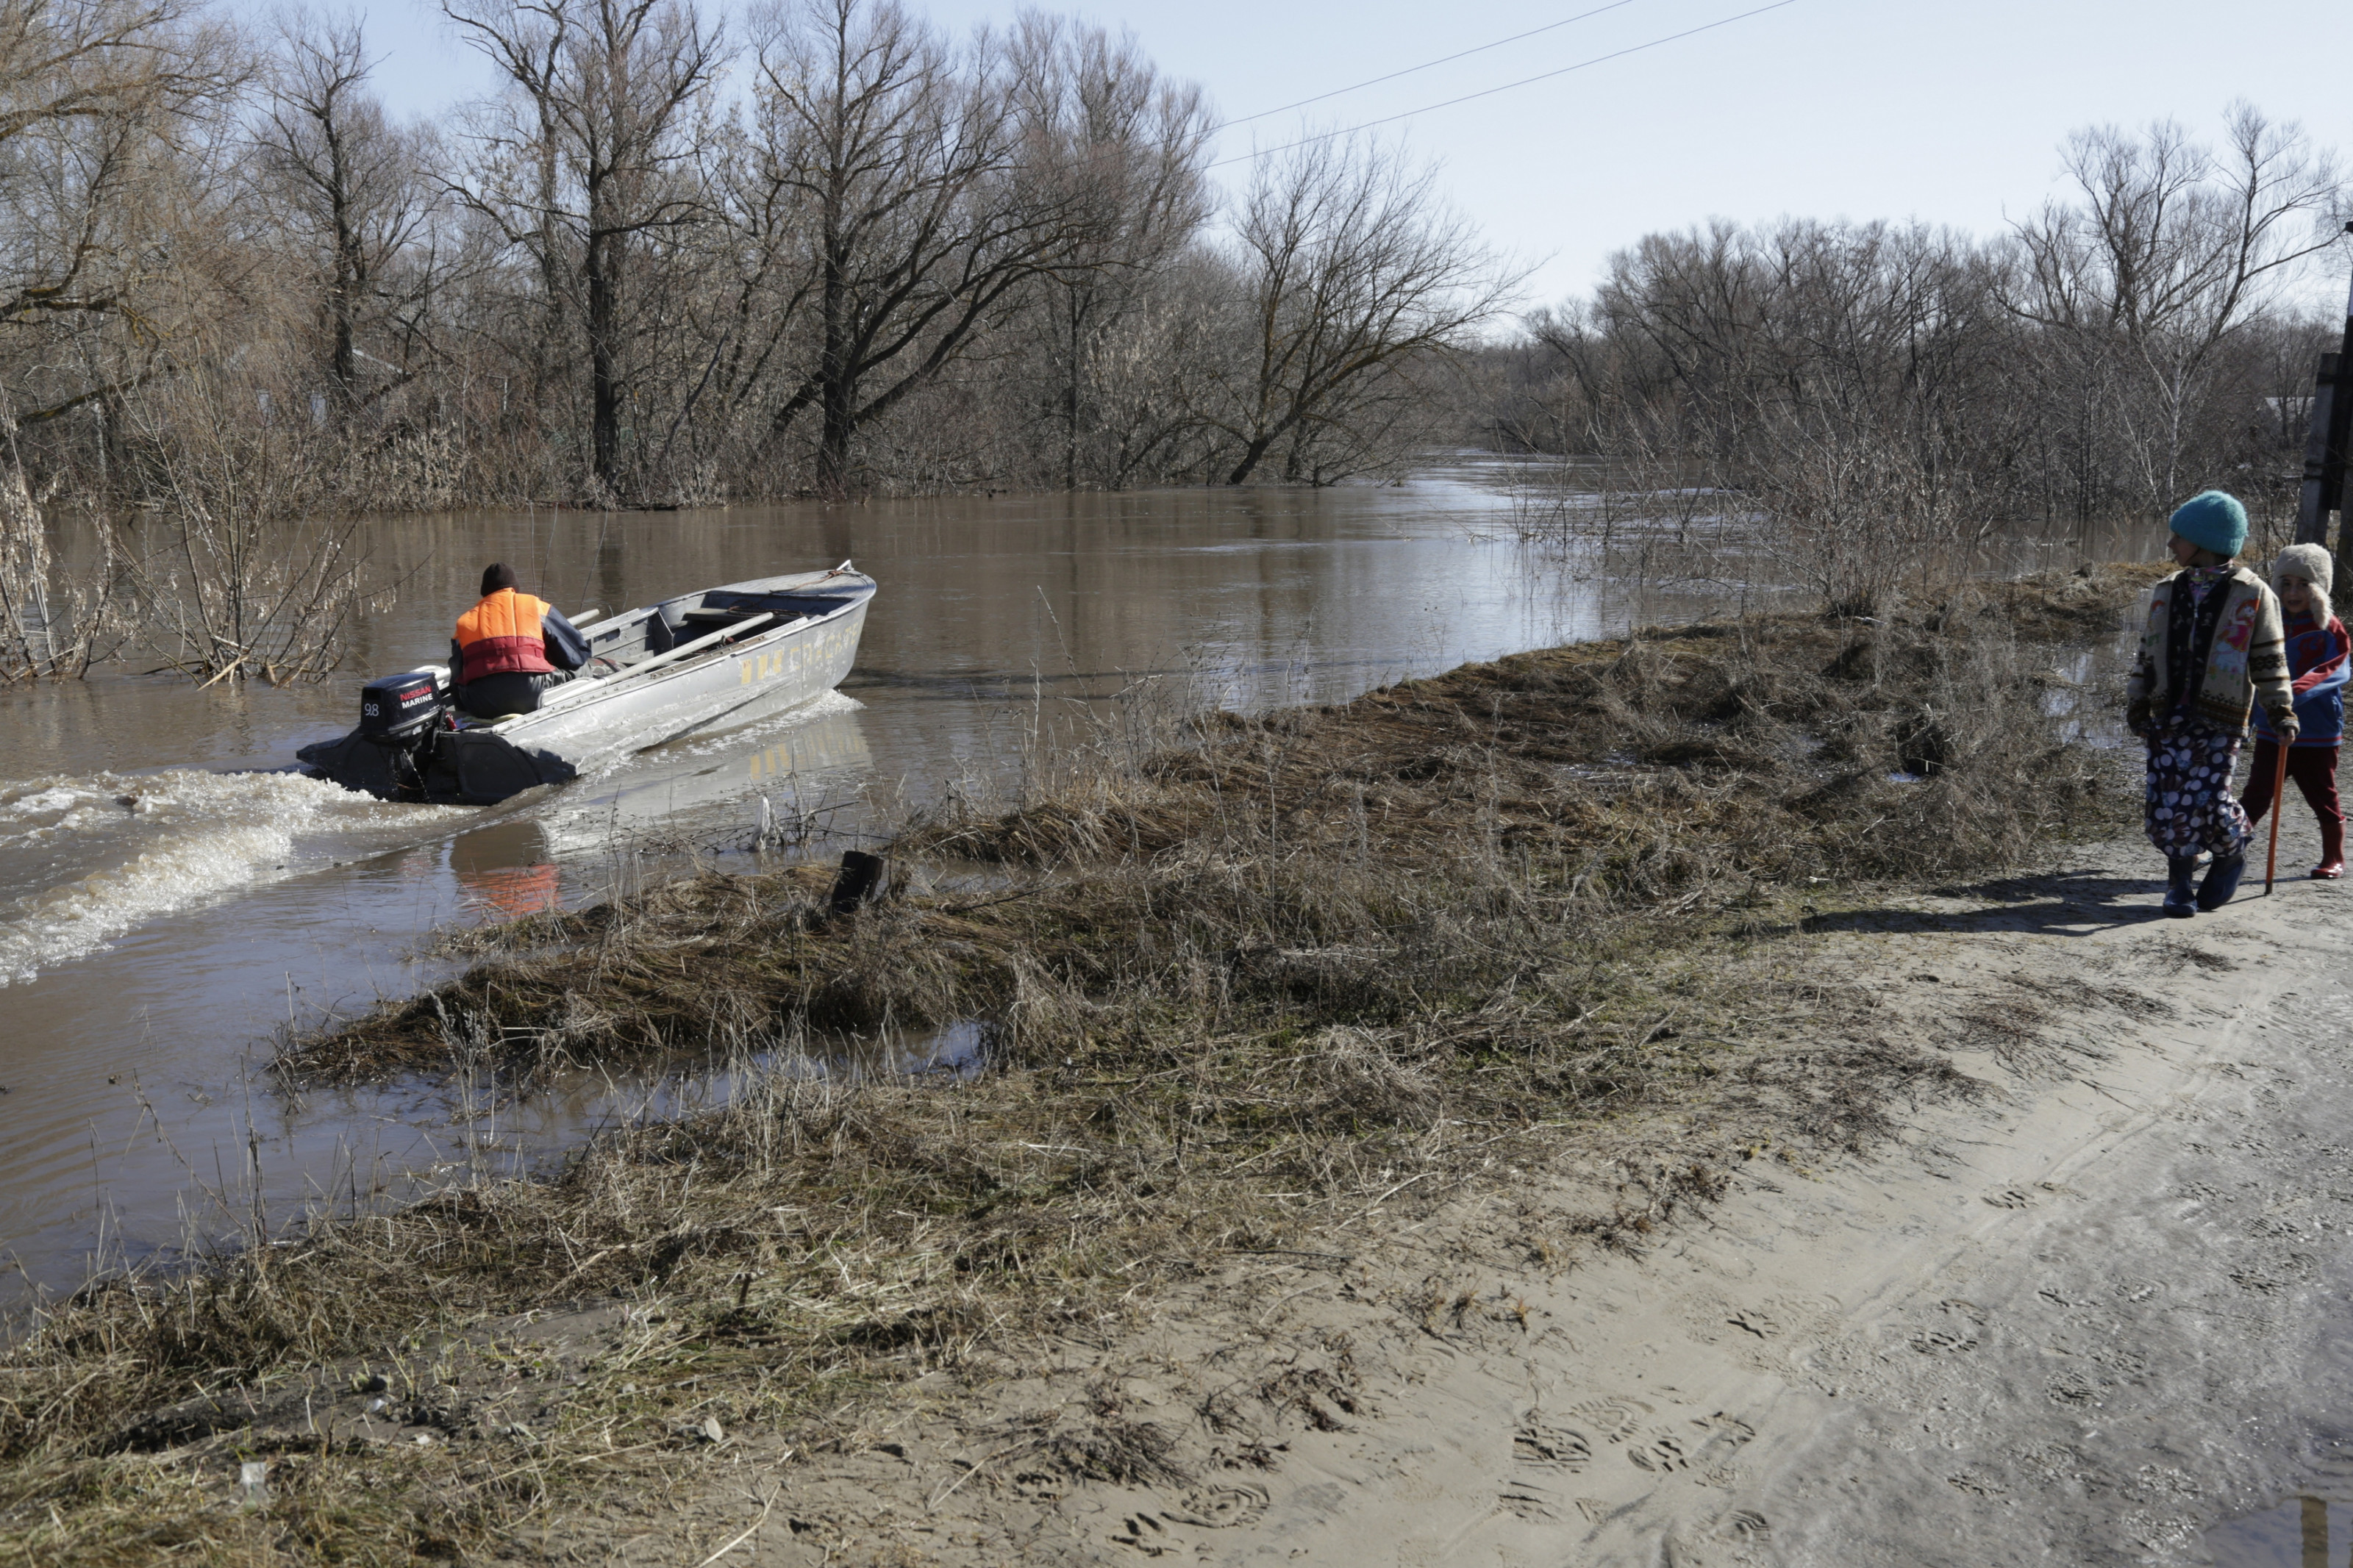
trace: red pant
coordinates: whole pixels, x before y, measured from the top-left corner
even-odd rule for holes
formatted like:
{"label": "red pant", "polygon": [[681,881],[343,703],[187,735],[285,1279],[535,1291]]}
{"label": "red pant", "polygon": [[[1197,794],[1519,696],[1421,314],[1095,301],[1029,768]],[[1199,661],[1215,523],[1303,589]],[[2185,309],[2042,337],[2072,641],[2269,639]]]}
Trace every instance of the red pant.
{"label": "red pant", "polygon": [[[2344,816],[2335,779],[2339,750],[2337,746],[2288,747],[2287,775],[2297,786],[2320,823],[2323,863],[2337,862],[2343,858]],[[2271,806],[2274,781],[2278,766],[2278,749],[2273,740],[2258,739],[2252,760],[2250,778],[2241,802],[2251,821],[2259,821]]]}

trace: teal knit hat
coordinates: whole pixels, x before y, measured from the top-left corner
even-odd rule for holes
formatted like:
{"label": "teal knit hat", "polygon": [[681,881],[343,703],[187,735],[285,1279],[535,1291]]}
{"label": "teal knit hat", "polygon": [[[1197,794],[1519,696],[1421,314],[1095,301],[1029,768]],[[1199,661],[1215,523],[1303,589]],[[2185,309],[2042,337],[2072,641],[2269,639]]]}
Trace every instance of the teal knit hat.
{"label": "teal knit hat", "polygon": [[2227,493],[2210,489],[2194,496],[2173,512],[2168,522],[2173,532],[2200,547],[2226,558],[2236,556],[2244,545],[2248,530],[2247,515],[2242,502]]}

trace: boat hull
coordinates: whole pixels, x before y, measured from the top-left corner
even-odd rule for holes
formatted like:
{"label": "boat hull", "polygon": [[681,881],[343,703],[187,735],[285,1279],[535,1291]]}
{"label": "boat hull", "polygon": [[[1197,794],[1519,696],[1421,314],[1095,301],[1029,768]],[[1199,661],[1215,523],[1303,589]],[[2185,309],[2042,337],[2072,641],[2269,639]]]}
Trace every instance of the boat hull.
{"label": "boat hull", "polygon": [[[549,689],[538,710],[490,722],[433,730],[396,746],[360,732],[303,749],[299,756],[317,774],[385,798],[479,805],[495,804],[535,786],[565,783],[618,759],[701,729],[722,725],[731,712],[755,704],[765,714],[834,689],[853,668],[874,584],[861,574],[840,568],[832,573],[755,580],[712,589],[593,623],[585,630],[592,655],[655,665],[640,672],[627,663],[614,674]],[[682,646],[705,619],[721,623],[709,647],[669,664],[662,650]]]}
{"label": "boat hull", "polygon": [[[590,690],[557,708],[507,719],[487,728],[516,746],[564,759],[578,773],[618,756],[650,747],[723,719],[729,712],[758,700],[773,708],[811,699],[838,686],[854,666],[868,605],[862,598],[821,620],[754,635],[695,660],[641,678],[607,696]],[[569,698],[569,687],[554,689]]]}

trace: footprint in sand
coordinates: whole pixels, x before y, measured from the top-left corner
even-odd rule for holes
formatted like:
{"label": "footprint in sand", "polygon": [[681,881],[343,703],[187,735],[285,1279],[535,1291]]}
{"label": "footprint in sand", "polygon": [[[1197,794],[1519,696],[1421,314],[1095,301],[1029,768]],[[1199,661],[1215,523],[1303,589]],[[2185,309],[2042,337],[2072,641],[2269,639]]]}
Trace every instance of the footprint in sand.
{"label": "footprint in sand", "polygon": [[[1700,1466],[1716,1471],[1754,1436],[1754,1427],[1720,1411],[1709,1417],[1691,1419],[1682,1429],[1662,1430],[1628,1449],[1628,1459],[1639,1468],[1663,1476]],[[1731,1479],[1728,1474],[1710,1478],[1719,1484]]]}
{"label": "footprint in sand", "polygon": [[1223,1483],[1203,1487],[1187,1495],[1178,1508],[1162,1510],[1163,1519],[1204,1528],[1233,1528],[1248,1525],[1264,1515],[1271,1502],[1266,1489],[1244,1483]]}
{"label": "footprint in sand", "polygon": [[1653,1406],[1641,1401],[1620,1396],[1604,1396],[1570,1407],[1567,1413],[1596,1431],[1605,1441],[1615,1444],[1625,1441],[1643,1420],[1653,1413]]}
{"label": "footprint in sand", "polygon": [[1583,1433],[1543,1423],[1539,1412],[1530,1410],[1513,1436],[1513,1458],[1519,1472],[1500,1489],[1498,1507],[1525,1521],[1546,1522],[1559,1519],[1560,1496],[1546,1482],[1556,1476],[1582,1474],[1592,1458],[1592,1443]]}
{"label": "footprint in sand", "polygon": [[1956,1300],[1939,1303],[1940,1316],[1936,1321],[1913,1331],[1906,1339],[1911,1348],[1919,1353],[1932,1355],[1963,1354],[1978,1348],[1980,1342],[1979,1331],[1989,1318],[1988,1312],[1971,1303]]}
{"label": "footprint in sand", "polygon": [[1505,1486],[1499,1494],[1498,1504],[1500,1509],[1524,1521],[1534,1522],[1552,1522],[1559,1518],[1557,1494],[1536,1483],[1516,1479]]}
{"label": "footprint in sand", "polygon": [[1691,1455],[1683,1438],[1678,1434],[1667,1432],[1653,1435],[1651,1438],[1630,1448],[1627,1457],[1637,1468],[1652,1473],[1665,1474],[1687,1468],[1691,1463]]}
{"label": "footprint in sand", "polygon": [[2096,1390],[2090,1379],[2072,1372],[2062,1374],[2049,1384],[2046,1391],[2048,1397],[2055,1404],[2079,1406],[2090,1405],[2095,1399]]}
{"label": "footprint in sand", "polygon": [[1141,1511],[1122,1521],[1122,1531],[1113,1534],[1112,1540],[1148,1556],[1156,1557],[1168,1554],[1179,1549],[1179,1543],[1170,1536],[1166,1526],[1148,1512]]}
{"label": "footprint in sand", "polygon": [[1591,1460],[1591,1443],[1583,1434],[1570,1429],[1545,1426],[1532,1411],[1513,1437],[1514,1458],[1518,1463],[1579,1474]]}

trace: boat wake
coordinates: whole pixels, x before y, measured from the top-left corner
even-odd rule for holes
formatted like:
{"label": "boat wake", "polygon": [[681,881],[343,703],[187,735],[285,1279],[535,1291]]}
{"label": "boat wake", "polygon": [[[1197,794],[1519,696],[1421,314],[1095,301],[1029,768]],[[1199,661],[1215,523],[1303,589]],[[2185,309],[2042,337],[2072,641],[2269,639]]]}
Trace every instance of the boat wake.
{"label": "boat wake", "polygon": [[322,781],[284,773],[221,773],[177,769],[155,773],[56,776],[0,783],[0,986],[30,981],[46,968],[101,950],[141,923],[345,858],[377,836],[413,840],[418,831],[481,816],[467,809],[387,805]]}

